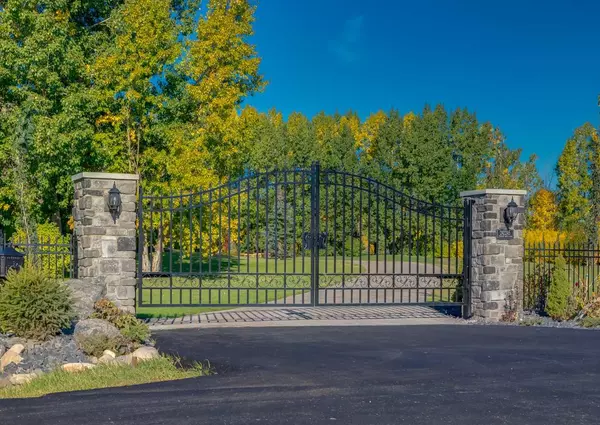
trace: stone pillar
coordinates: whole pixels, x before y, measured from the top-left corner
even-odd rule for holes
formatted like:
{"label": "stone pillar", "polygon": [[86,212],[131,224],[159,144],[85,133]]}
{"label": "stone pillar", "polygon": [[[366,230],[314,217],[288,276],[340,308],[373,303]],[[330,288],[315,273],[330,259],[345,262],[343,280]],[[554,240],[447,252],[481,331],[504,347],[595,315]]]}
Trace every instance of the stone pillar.
{"label": "stone pillar", "polygon": [[[136,263],[136,195],[139,176],[130,174],[120,174],[85,172],[72,177],[75,191],[73,213],[75,227],[74,232],[77,240],[78,270],[78,278],[102,286],[107,298],[113,301],[122,309],[129,312],[135,313]],[[108,208],[107,202],[108,192],[114,185],[120,190],[122,205],[120,215],[114,220]]]}
{"label": "stone pillar", "polygon": [[[518,311],[522,311],[523,279],[523,257],[524,253],[523,238],[525,196],[527,192],[523,190],[489,189],[463,192],[459,195],[464,198],[474,199],[472,227],[472,264],[471,287],[471,309],[473,316],[497,321],[502,317],[511,298],[516,302]],[[512,234],[508,229],[504,219],[504,212],[507,205],[513,198],[518,207],[519,213],[511,228]]]}

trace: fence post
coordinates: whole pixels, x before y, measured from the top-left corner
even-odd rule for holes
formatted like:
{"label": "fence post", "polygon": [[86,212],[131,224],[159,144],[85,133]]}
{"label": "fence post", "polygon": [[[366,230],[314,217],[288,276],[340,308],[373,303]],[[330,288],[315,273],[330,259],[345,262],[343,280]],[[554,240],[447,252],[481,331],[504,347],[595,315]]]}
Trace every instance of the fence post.
{"label": "fence post", "polygon": [[[76,238],[78,278],[90,281],[95,285],[102,285],[107,297],[123,310],[135,313],[136,277],[136,199],[138,176],[130,174],[119,174],[83,172],[72,177],[75,191],[73,213],[75,226],[74,233]],[[119,214],[114,218],[109,210],[107,200],[109,191],[114,184],[120,192],[121,206]]]}
{"label": "fence post", "polygon": [[[463,250],[467,256],[470,251],[471,263],[470,300],[473,316],[493,320],[500,320],[512,298],[518,311],[522,311],[523,283],[523,259],[524,253],[523,238],[525,196],[527,192],[523,190],[495,189],[484,189],[460,193],[460,197],[473,199],[474,203],[471,226],[471,248]],[[507,225],[506,210],[509,203],[514,200],[518,213],[512,225]]]}

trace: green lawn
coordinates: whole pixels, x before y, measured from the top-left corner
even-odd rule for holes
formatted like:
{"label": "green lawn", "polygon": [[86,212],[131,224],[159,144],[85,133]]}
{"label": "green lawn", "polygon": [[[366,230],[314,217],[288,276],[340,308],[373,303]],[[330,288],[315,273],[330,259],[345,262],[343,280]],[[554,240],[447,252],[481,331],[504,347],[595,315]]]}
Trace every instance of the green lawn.
{"label": "green lawn", "polygon": [[123,364],[111,365],[98,365],[97,367],[76,373],[70,373],[58,369],[34,379],[30,382],[23,385],[0,389],[0,399],[38,397],[53,393],[78,391],[114,387],[123,387],[155,382],[168,381],[197,377],[210,374],[210,369],[199,364],[194,364],[191,368],[183,369],[179,360],[167,357],[161,357],[140,363],[135,367]]}
{"label": "green lawn", "polygon": [[[245,257],[230,257],[213,258],[209,266],[208,262],[200,263],[197,257],[193,258],[190,266],[190,261],[182,259],[181,264],[174,255],[172,271],[177,272],[181,271],[185,274],[172,278],[172,286],[169,278],[145,278],[142,293],[144,303],[167,305],[163,307],[139,307],[136,312],[140,318],[161,317],[174,317],[233,308],[226,305],[265,304],[271,301],[288,299],[288,303],[301,302],[304,293],[311,289],[311,259],[307,257],[300,257],[284,259]],[[361,267],[350,260],[344,261],[330,257],[326,258],[322,257],[319,261],[319,268],[322,273],[326,270],[330,273],[361,273]],[[201,268],[203,276],[201,290],[198,272]],[[335,277],[327,282],[334,285],[339,278]],[[204,304],[204,307],[189,306],[191,304]],[[163,268],[169,268],[169,264],[163,264]],[[191,268],[193,274],[187,275]]]}

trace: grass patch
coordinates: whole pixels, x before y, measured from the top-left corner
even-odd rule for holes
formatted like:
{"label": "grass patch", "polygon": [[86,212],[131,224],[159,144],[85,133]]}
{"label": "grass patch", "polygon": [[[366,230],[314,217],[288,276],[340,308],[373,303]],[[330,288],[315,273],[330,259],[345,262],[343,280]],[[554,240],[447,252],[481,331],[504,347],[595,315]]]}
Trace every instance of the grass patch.
{"label": "grass patch", "polygon": [[137,307],[136,311],[136,315],[139,319],[162,318],[174,318],[203,313],[228,310],[236,307],[193,307]]}
{"label": "grass patch", "polygon": [[200,364],[196,364],[184,370],[179,361],[171,357],[164,356],[159,358],[143,362],[134,367],[127,365],[102,365],[77,373],[68,373],[59,369],[41,376],[24,385],[11,387],[0,390],[0,398],[23,398],[38,397],[52,393],[67,392],[136,385],[156,382],[176,380],[202,376],[208,374],[208,368]]}

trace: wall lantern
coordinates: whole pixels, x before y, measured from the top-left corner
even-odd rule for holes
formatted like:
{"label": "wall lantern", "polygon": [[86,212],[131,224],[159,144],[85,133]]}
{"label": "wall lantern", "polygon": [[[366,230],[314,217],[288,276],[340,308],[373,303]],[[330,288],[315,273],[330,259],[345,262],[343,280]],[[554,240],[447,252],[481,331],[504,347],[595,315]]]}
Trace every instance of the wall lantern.
{"label": "wall lantern", "polygon": [[109,210],[114,221],[116,224],[116,220],[119,216],[121,211],[121,194],[119,190],[116,186],[116,183],[113,183],[113,188],[110,189],[108,193],[108,202],[107,200]]}
{"label": "wall lantern", "polygon": [[514,200],[514,198],[513,197],[509,203],[508,203],[506,208],[504,212],[504,218],[507,228],[511,228],[518,215],[518,206]]}
{"label": "wall lantern", "polygon": [[25,255],[15,250],[12,246],[0,244],[0,279],[6,278],[8,271],[11,269],[19,270],[24,265]]}

